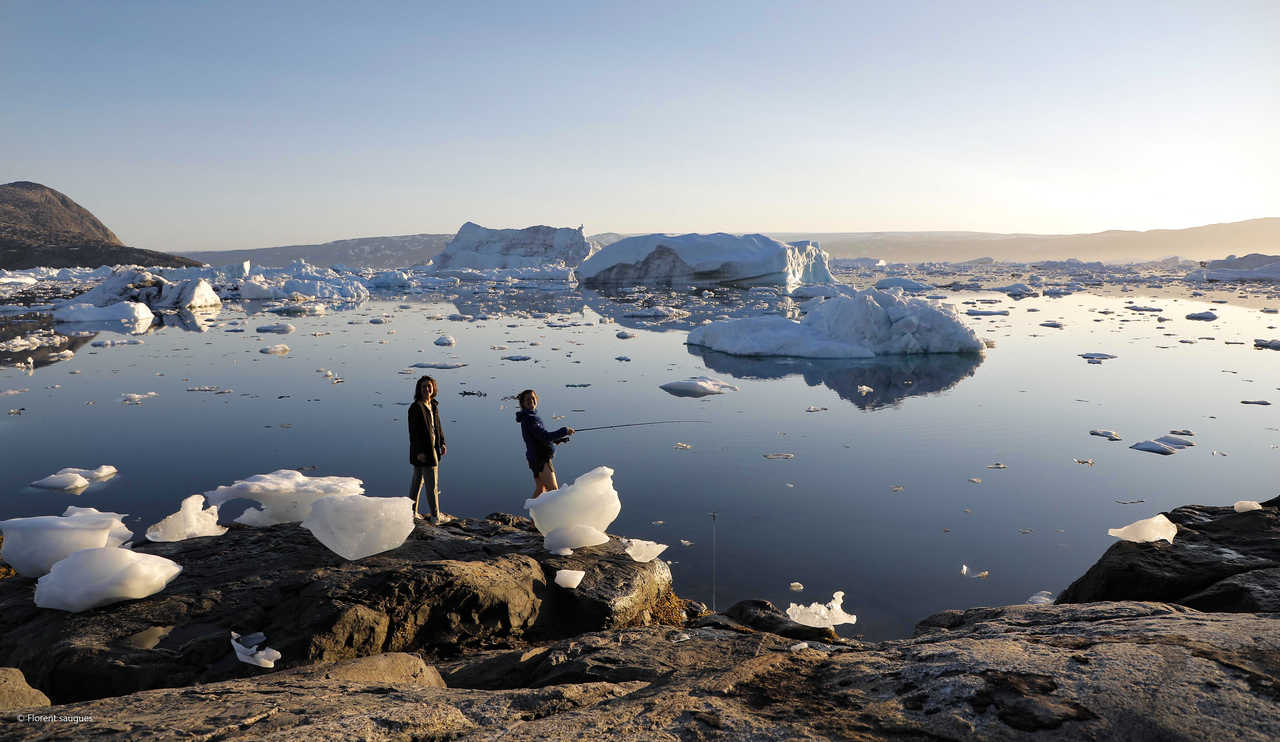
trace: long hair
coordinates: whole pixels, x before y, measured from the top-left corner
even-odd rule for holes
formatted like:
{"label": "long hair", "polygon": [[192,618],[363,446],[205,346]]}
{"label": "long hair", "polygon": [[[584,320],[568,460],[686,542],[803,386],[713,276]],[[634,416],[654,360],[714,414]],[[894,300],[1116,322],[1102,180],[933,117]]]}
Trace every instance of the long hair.
{"label": "long hair", "polygon": [[[437,390],[437,385],[435,379],[430,376],[422,376],[415,385],[414,390],[414,402],[429,402],[435,398]],[[430,386],[429,392],[429,396],[425,398],[421,397],[422,391],[422,386],[424,382],[429,382]]]}
{"label": "long hair", "polygon": [[536,403],[537,399],[536,392],[532,389],[526,389],[518,393],[517,397],[517,401],[521,408],[524,409],[524,404],[526,399],[531,400],[531,403]]}

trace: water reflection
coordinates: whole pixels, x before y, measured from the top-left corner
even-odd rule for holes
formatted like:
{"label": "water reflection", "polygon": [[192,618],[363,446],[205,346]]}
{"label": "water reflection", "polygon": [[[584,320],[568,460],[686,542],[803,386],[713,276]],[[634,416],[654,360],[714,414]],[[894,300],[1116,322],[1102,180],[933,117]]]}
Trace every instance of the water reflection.
{"label": "water reflection", "polygon": [[540,317],[556,314],[577,314],[582,312],[585,305],[581,294],[565,285],[564,290],[553,290],[545,288],[494,286],[469,293],[464,292],[451,299],[459,314],[481,317],[497,318],[506,315]]}
{"label": "water reflection", "polygon": [[759,287],[748,290],[722,287],[707,289],[668,290],[652,287],[634,287],[634,289],[583,291],[586,304],[599,314],[624,327],[651,331],[682,330],[686,331],[706,322],[767,314],[777,314],[794,318],[798,316],[796,304],[779,290],[771,287]]}
{"label": "water reflection", "polygon": [[809,386],[824,385],[860,409],[869,410],[896,405],[905,397],[937,393],[947,390],[974,374],[984,358],[979,354],[926,354],[887,356],[863,360],[735,356],[696,346],[686,346],[689,353],[700,357],[707,367],[714,371],[745,379],[776,379],[800,373]]}

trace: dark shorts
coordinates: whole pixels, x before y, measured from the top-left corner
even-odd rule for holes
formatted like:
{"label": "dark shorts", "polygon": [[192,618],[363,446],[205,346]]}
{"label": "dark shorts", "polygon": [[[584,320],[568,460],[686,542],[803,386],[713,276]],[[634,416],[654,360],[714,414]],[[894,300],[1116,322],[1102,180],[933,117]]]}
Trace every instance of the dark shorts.
{"label": "dark shorts", "polygon": [[551,459],[541,460],[527,459],[527,462],[535,478],[541,473],[544,469],[554,474],[555,470]]}

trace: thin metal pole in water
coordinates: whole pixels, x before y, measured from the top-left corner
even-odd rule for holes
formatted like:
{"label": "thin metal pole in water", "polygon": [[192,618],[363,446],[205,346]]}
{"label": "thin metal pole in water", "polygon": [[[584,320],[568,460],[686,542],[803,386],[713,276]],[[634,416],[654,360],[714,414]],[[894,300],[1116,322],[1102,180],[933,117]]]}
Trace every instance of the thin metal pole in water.
{"label": "thin metal pole in water", "polygon": [[716,612],[717,572],[717,563],[716,559],[717,553],[717,528],[716,528],[718,512],[712,512],[708,514],[711,516],[713,527],[713,533],[712,574],[713,581],[712,592],[712,610]]}

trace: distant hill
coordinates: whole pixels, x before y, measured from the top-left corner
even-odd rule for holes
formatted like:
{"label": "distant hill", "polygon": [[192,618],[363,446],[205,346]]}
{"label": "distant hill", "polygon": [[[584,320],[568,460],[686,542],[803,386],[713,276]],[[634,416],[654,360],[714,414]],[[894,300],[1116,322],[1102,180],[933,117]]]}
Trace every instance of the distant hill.
{"label": "distant hill", "polygon": [[424,264],[442,251],[453,235],[447,234],[416,234],[408,235],[344,239],[320,244],[280,246],[254,249],[215,251],[185,252],[185,256],[217,266],[250,260],[252,264],[267,267],[284,267],[294,260],[301,258],[312,264],[323,266],[341,264],[353,268],[387,269]]}
{"label": "distant hill", "polygon": [[62,193],[40,184],[26,181],[17,181],[0,186],[0,268],[11,270],[43,266],[54,267],[96,267],[101,265],[134,264],[149,266],[186,266],[200,264],[171,254],[124,246],[116,235],[88,211]]}
{"label": "distant hill", "polygon": [[769,233],[771,237],[784,241],[815,240],[835,258],[874,257],[893,262],[944,261],[958,262],[982,257],[1021,262],[1075,258],[1087,261],[1095,260],[1121,262],[1155,260],[1174,255],[1195,260],[1217,259],[1229,254],[1280,253],[1280,218],[1273,217],[1175,230],[1128,231],[1114,230],[1096,233],[1064,235],[1009,234],[967,232]]}

